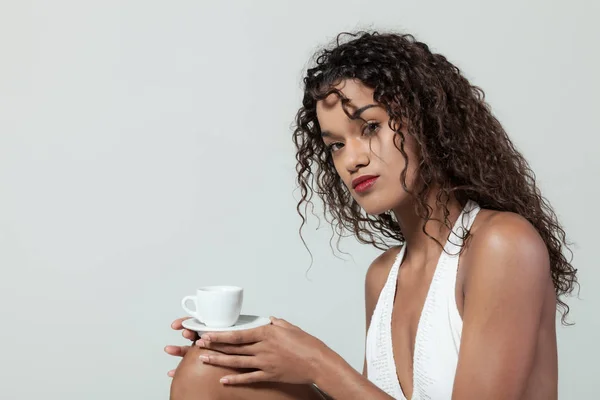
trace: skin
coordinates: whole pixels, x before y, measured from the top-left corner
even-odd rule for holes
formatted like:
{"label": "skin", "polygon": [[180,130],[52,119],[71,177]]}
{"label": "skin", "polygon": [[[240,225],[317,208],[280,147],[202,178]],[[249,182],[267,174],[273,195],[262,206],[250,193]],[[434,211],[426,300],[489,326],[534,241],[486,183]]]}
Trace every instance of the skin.
{"label": "skin", "polygon": [[[519,215],[482,209],[473,223],[471,238],[460,257],[456,288],[456,304],[463,321],[462,337],[452,399],[557,399],[557,357],[555,323],[556,301],[545,244],[533,226]],[[406,254],[399,273],[392,317],[392,336],[398,379],[407,398],[412,396],[412,363],[417,325],[434,271],[442,249],[421,231],[422,221],[414,212],[414,201],[400,183],[400,174],[407,164],[399,149],[399,136],[388,127],[388,114],[373,101],[373,90],[354,80],[347,80],[337,86],[351,101],[349,108],[350,113],[361,111],[361,119],[351,120],[344,112],[337,96],[333,95],[317,103],[317,114],[325,145],[330,146],[336,171],[360,206],[370,215],[390,211],[395,214],[406,240]],[[226,378],[215,389],[215,397],[242,385],[255,388],[256,382],[269,382],[263,389],[286,396],[285,389],[277,385],[291,384],[304,389],[315,383],[333,398],[356,399],[391,399],[366,379],[366,371],[361,375],[319,340],[285,321],[273,318],[271,325],[248,331],[209,333],[195,343],[206,352],[198,363],[198,350],[188,350],[175,375],[172,393],[194,381],[206,381],[213,386],[218,377]],[[380,255],[368,269],[365,286],[367,327],[380,293],[399,248],[393,248]],[[407,132],[404,147],[408,156],[407,185],[411,189],[416,178],[414,168],[418,158],[418,147],[412,137]],[[352,180],[363,175],[375,175],[379,178],[369,190],[359,194],[353,189]],[[449,233],[448,227],[431,220],[426,227],[428,234],[445,243]],[[454,223],[462,208],[456,199],[449,199],[450,221]],[[433,186],[429,203],[434,209],[434,218],[442,218],[442,211],[435,208],[436,187]],[[183,355],[187,348],[171,346],[166,349],[169,354]],[[317,393],[296,393],[296,398],[319,398]],[[267,398],[255,391],[243,398]],[[192,394],[172,399],[197,398]],[[184,336],[192,339],[192,333],[184,330]],[[180,319],[172,326],[181,330]]]}
{"label": "skin", "polygon": [[323,399],[316,389],[307,385],[301,385],[286,383],[280,383],[264,382],[251,385],[239,385],[226,387],[218,381],[224,376],[248,371],[241,369],[237,369],[210,365],[203,362],[199,356],[214,356],[222,353],[212,350],[205,349],[192,345],[178,367],[171,386],[170,398],[175,400],[182,399],[225,399],[229,400],[246,399],[280,400],[305,399]]}

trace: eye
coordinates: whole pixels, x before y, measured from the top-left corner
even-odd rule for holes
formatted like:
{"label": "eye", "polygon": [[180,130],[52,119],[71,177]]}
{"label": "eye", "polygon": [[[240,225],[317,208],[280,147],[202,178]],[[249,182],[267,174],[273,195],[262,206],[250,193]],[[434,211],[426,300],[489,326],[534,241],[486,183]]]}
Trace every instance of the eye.
{"label": "eye", "polygon": [[327,144],[327,149],[332,153],[340,149],[343,145],[342,143],[336,142],[337,143],[332,143],[328,145]]}
{"label": "eye", "polygon": [[366,123],[362,131],[363,135],[371,135],[375,134],[379,130],[380,124],[381,123],[375,122],[370,122]]}

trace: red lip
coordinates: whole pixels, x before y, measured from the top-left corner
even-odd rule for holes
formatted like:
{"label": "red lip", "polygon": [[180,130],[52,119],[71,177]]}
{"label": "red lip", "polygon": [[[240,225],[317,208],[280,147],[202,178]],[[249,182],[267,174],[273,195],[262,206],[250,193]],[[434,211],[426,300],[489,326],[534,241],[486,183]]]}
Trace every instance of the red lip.
{"label": "red lip", "polygon": [[[364,188],[370,187],[373,182],[379,177],[375,175],[363,175],[353,180],[352,183],[353,188],[356,189],[359,185],[364,186],[366,187]],[[367,185],[361,185],[363,183],[367,183]],[[366,182],[368,181],[373,181],[371,182]]]}

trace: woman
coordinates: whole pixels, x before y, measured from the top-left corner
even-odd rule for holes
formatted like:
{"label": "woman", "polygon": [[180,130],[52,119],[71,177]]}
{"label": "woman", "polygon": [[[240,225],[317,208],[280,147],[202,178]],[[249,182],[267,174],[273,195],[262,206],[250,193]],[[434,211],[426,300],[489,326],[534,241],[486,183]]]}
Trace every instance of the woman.
{"label": "woman", "polygon": [[[306,72],[303,104],[298,113],[294,139],[297,146],[298,182],[303,195],[298,210],[317,193],[338,232],[349,230],[361,241],[385,250],[368,269],[365,286],[367,327],[366,353],[363,377],[320,341],[284,320],[274,319],[272,325],[242,332],[204,334],[192,347],[167,346],[168,353],[185,357],[173,376],[172,399],[203,398],[320,398],[313,384],[335,399],[557,399],[557,351],[555,317],[557,304],[563,311],[563,322],[569,307],[560,299],[577,284],[576,271],[563,254],[566,238],[553,210],[537,189],[533,174],[483,100],[483,91],[469,84],[454,65],[410,35],[362,33],[319,53],[314,67]],[[181,329],[181,320],[176,320],[172,328]],[[191,332],[184,331],[185,338],[195,339]]]}

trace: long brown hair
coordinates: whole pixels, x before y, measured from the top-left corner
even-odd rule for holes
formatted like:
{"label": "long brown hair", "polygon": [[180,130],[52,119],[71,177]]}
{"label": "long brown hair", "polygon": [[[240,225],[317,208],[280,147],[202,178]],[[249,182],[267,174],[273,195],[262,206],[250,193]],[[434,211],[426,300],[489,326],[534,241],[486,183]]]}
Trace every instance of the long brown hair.
{"label": "long brown hair", "polygon": [[[410,192],[416,200],[416,210],[423,219],[423,230],[433,211],[426,200],[432,185],[439,187],[436,204],[444,210],[447,225],[449,199],[453,196],[463,204],[471,198],[483,208],[517,213],[533,224],[545,242],[550,258],[551,273],[563,324],[570,308],[560,297],[571,292],[577,283],[576,270],[562,252],[569,250],[564,231],[548,201],[541,195],[533,173],[524,157],[515,147],[485,101],[483,91],[469,83],[459,70],[442,55],[432,53],[427,45],[406,34],[367,32],[339,34],[332,48],[319,51],[315,56],[315,65],[307,70],[304,80],[304,93],[302,105],[297,114],[293,138],[297,148],[297,182],[302,194],[297,209],[305,226],[305,213],[315,193],[323,202],[325,216],[340,237],[349,231],[361,242],[387,250],[391,242],[404,241],[400,227],[389,213],[374,216],[366,214],[350,194],[334,168],[330,153],[323,143],[316,112],[316,103],[334,92],[342,98],[342,106],[349,101],[333,86],[347,79],[356,79],[374,90],[374,100],[385,107],[390,118],[389,125],[400,137],[399,151],[405,156],[403,127],[417,141],[419,152],[416,185]],[[407,192],[405,168],[400,177],[400,181]],[[344,36],[350,37],[350,41],[342,42]]]}

